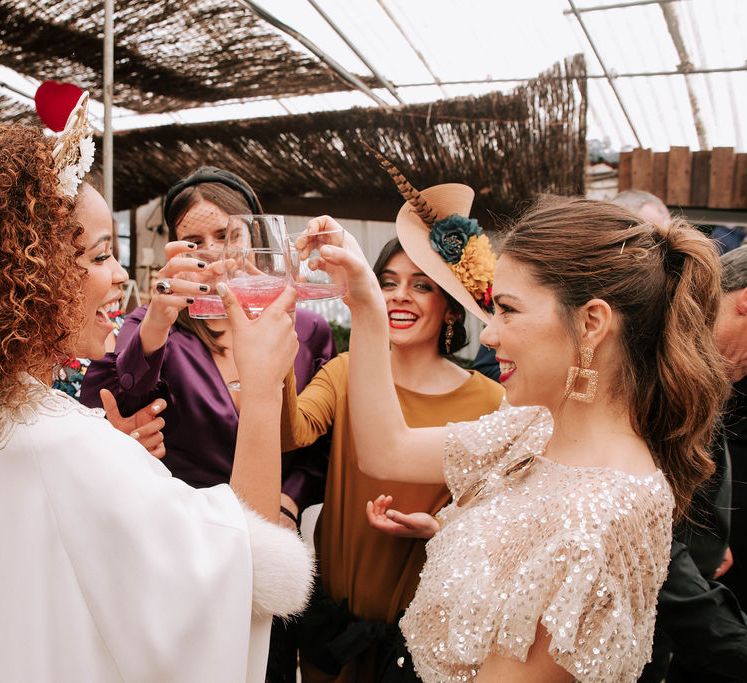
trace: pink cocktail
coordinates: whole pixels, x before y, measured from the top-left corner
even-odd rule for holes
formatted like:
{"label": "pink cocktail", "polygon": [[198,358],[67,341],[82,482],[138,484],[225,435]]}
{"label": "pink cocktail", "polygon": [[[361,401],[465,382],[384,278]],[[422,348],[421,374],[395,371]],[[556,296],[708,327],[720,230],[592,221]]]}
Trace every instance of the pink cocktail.
{"label": "pink cocktail", "polygon": [[340,297],[346,292],[343,286],[333,283],[323,283],[295,282],[294,286],[298,294],[298,301],[321,300],[332,299]]}
{"label": "pink cocktail", "polygon": [[275,300],[284,290],[288,284],[287,278],[261,274],[263,275],[246,275],[232,279],[227,283],[244,309],[256,311],[262,310]]}
{"label": "pink cocktail", "polygon": [[189,313],[190,317],[200,319],[205,319],[226,318],[226,313],[222,301],[218,295],[204,295],[195,298],[194,303],[189,306]]}

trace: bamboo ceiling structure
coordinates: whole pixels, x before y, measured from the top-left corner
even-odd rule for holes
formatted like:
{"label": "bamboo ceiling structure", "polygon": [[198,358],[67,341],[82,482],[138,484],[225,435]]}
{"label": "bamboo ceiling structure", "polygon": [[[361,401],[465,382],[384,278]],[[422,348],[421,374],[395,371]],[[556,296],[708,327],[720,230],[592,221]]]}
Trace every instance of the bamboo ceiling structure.
{"label": "bamboo ceiling structure", "polygon": [[24,104],[0,94],[0,122],[7,123],[17,122],[32,125],[40,125],[40,121],[33,107]]}
{"label": "bamboo ceiling structure", "polygon": [[[116,46],[114,104],[140,112],[164,112],[239,98],[276,97],[349,90],[351,86],[340,79],[324,64],[312,56],[295,50],[280,33],[236,0],[121,0],[116,3],[114,17],[114,39]],[[89,91],[94,99],[103,99],[101,83],[103,12],[103,2],[88,0],[0,0],[0,64],[37,79],[72,82]]]}
{"label": "bamboo ceiling structure", "polygon": [[389,178],[360,143],[361,138],[387,155],[418,188],[444,182],[463,182],[475,188],[480,205],[497,214],[511,214],[518,204],[542,192],[568,194],[583,193],[587,103],[585,62],[579,54],[507,94],[495,92],[477,98],[462,98],[394,108],[364,108],[293,116],[141,129],[115,135],[115,207],[121,209],[137,205],[166,192],[170,185],[202,164],[217,165],[239,174],[253,185],[267,207],[274,208],[273,200],[308,197],[382,204],[391,219],[391,208],[401,202]]}

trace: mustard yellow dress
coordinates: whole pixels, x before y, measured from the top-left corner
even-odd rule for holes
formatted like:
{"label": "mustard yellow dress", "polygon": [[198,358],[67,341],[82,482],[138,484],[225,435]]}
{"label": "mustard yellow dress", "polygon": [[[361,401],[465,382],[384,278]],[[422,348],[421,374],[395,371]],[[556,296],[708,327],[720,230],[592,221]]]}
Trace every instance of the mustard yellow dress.
{"label": "mustard yellow dress", "polygon": [[[350,612],[363,619],[395,623],[414,596],[425,559],[425,540],[392,537],[371,528],[366,519],[365,504],[383,492],[393,496],[396,508],[406,513],[426,511],[435,514],[450,501],[450,493],[445,485],[420,485],[378,480],[368,477],[359,470],[347,403],[348,355],[343,354],[325,364],[296,400],[292,379],[286,385],[282,435],[284,451],[312,443],[331,428],[331,446],[323,509],[316,530],[316,547],[322,586],[335,602],[347,599]],[[497,409],[503,397],[502,386],[474,371],[465,382],[455,390],[444,394],[428,395],[397,387],[397,393],[406,423],[412,427],[438,426],[453,422],[472,420]],[[374,664],[370,652],[357,657],[336,677],[327,676],[302,661],[303,681],[374,682]]]}

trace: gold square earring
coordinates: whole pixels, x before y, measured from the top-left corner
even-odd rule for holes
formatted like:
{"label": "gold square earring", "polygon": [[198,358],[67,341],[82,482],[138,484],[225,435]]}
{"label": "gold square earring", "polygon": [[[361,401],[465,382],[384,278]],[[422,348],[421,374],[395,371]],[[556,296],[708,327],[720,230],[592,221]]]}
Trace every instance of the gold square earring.
{"label": "gold square earring", "polygon": [[[580,352],[581,360],[580,367],[573,366],[569,368],[566,383],[566,395],[571,399],[587,403],[593,402],[598,388],[598,371],[590,369],[594,354],[594,349],[590,347],[581,347]],[[576,382],[580,378],[587,380],[586,390],[583,392],[575,391],[574,389]]]}

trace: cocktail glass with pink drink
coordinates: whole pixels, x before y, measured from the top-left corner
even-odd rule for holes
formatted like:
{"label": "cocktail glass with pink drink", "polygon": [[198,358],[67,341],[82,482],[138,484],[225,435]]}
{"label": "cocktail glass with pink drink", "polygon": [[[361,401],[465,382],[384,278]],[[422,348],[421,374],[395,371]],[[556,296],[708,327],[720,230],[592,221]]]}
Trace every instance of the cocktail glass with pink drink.
{"label": "cocktail glass with pink drink", "polygon": [[[271,215],[242,215],[229,217],[223,253],[223,261],[225,272],[225,281],[245,311],[258,314],[278,297],[292,281],[290,277],[291,265],[283,216]],[[235,390],[240,388],[239,382],[230,382],[228,387]]]}
{"label": "cocktail glass with pink drink", "polygon": [[226,253],[227,271],[227,283],[244,310],[258,314],[278,297],[290,283],[287,264],[287,256],[286,252],[269,249],[245,249]]}
{"label": "cocktail glass with pink drink", "polygon": [[205,263],[206,267],[198,272],[183,273],[182,278],[209,285],[211,291],[207,294],[194,295],[194,303],[188,307],[190,317],[200,319],[218,319],[227,317],[221,300],[216,291],[216,284],[223,279],[224,272],[223,263],[223,250],[209,249],[199,249],[183,254],[183,257],[194,258]]}

